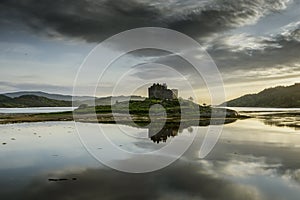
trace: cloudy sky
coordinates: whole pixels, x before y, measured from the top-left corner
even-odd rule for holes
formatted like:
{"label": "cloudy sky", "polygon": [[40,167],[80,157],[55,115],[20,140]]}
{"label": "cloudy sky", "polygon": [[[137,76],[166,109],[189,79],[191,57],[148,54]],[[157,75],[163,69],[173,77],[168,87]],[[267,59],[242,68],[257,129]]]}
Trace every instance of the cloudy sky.
{"label": "cloudy sky", "polygon": [[[24,90],[39,90],[47,92],[71,94],[74,80],[79,67],[84,59],[97,44],[119,32],[138,27],[162,27],[178,31],[191,37],[202,45],[216,64],[223,78],[227,99],[231,99],[247,93],[257,92],[267,87],[272,87],[278,85],[289,85],[299,82],[300,72],[300,0],[156,0],[74,0],[70,1],[62,0],[0,0],[0,7],[0,93]],[[141,51],[121,58],[115,63],[113,72],[106,77],[105,86],[106,90],[97,91],[98,96],[109,95],[113,85],[109,80],[115,80],[129,69],[135,67],[135,60],[141,59],[165,64],[186,76],[192,76],[194,70],[188,70],[188,63],[184,63],[181,59],[165,52],[153,51]],[[134,80],[145,79],[151,80],[158,76],[172,87],[179,87],[181,83],[172,75],[174,70],[157,66],[151,67],[147,65],[130,75],[132,83],[127,83],[134,85]],[[88,78],[81,83],[82,94],[89,93],[83,89],[92,84]],[[192,82],[198,86],[199,91],[204,90],[202,83]],[[182,97],[188,97],[187,93],[182,92]],[[207,97],[203,97],[203,101],[209,101]],[[141,91],[137,91],[138,94],[146,94]]]}

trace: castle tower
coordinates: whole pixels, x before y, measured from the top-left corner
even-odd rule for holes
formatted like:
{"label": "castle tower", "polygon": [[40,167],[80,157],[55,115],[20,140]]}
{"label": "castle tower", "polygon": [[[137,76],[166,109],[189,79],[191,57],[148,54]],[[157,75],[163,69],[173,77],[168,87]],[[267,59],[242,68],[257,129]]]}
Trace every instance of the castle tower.
{"label": "castle tower", "polygon": [[172,90],[167,88],[167,84],[165,83],[161,85],[162,84],[156,83],[158,84],[153,84],[152,86],[148,88],[148,96],[149,98],[162,99],[177,99],[178,97],[178,90],[176,89],[172,89]]}

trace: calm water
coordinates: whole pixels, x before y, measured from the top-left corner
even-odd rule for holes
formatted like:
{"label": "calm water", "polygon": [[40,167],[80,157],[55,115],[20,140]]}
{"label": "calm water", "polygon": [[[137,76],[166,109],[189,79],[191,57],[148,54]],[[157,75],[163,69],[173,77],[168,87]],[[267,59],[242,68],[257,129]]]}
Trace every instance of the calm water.
{"label": "calm water", "polygon": [[72,111],[78,107],[36,107],[32,108],[30,107],[28,108],[0,108],[0,113],[46,113],[57,112]]}
{"label": "calm water", "polygon": [[300,108],[267,108],[251,107],[225,107],[228,108],[235,110],[239,112],[239,111],[242,112],[291,112],[298,111],[296,112],[300,111]]}
{"label": "calm water", "polygon": [[252,116],[263,115],[277,114],[284,113],[300,113],[300,108],[267,108],[249,107],[224,107],[227,108],[232,109],[240,113],[240,114],[244,114]]}
{"label": "calm water", "polygon": [[[256,200],[278,200],[284,199],[299,200],[300,194],[300,131],[292,127],[275,125],[266,123],[266,119],[256,118],[250,118],[225,125],[221,137],[212,152],[204,159],[198,159],[198,152],[208,127],[194,127],[183,130],[176,134],[171,131],[165,142],[148,139],[148,130],[124,126],[120,127],[131,134],[125,136],[117,125],[101,124],[78,124],[89,136],[99,126],[110,135],[112,142],[126,151],[139,152],[146,152],[159,149],[173,140],[185,140],[196,133],[195,141],[185,154],[178,160],[169,166],[161,170],[145,174],[129,174],[110,169],[101,164],[90,155],[80,142],[73,122],[55,122],[0,125],[0,199],[7,199],[102,199],[204,199],[211,200],[220,199],[239,200],[243,199]],[[91,151],[104,153],[111,158],[115,158],[114,163],[125,159],[130,161],[130,157],[120,159],[106,151],[106,147],[99,141],[90,145]]]}

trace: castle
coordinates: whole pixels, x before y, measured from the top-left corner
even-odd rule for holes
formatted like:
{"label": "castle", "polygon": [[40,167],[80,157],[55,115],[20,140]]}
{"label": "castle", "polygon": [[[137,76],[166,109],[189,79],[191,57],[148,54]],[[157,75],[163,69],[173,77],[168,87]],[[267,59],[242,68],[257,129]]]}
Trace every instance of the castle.
{"label": "castle", "polygon": [[158,83],[156,85],[155,83],[150,87],[148,89],[148,96],[149,98],[164,99],[177,99],[178,97],[178,90],[176,89],[168,89],[166,83],[162,84],[162,85]]}

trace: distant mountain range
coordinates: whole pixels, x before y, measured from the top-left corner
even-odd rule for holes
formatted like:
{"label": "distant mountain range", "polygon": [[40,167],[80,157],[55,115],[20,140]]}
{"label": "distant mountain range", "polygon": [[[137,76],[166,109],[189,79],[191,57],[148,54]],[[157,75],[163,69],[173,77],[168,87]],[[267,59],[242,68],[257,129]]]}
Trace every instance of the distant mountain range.
{"label": "distant mountain range", "polygon": [[[300,108],[300,83],[296,83],[296,84],[289,86],[280,86],[272,88],[265,89],[262,91],[256,94],[248,94],[243,96],[236,99],[231,100],[225,103],[229,108],[230,107],[264,107],[285,108]],[[224,103],[221,105],[226,105]]]}
{"label": "distant mountain range", "polygon": [[72,102],[71,101],[67,101],[51,99],[45,97],[32,95],[25,95],[13,98],[4,95],[0,95],[0,107],[8,108],[25,107],[70,107],[72,106]]}
{"label": "distant mountain range", "polygon": [[[25,91],[23,92],[17,92],[0,94],[0,107],[39,107],[67,107],[72,106],[72,96],[70,95],[53,94],[37,91]],[[139,96],[126,96],[104,97],[98,98],[90,96],[74,96],[73,101],[74,99],[74,106],[78,106],[82,104],[93,105],[95,102],[95,105],[109,105],[118,102],[126,101],[130,99],[140,101],[138,100],[143,100],[146,98]]]}
{"label": "distant mountain range", "polygon": [[[300,108],[300,82],[290,86],[280,86],[266,89],[256,94],[248,94],[243,96],[236,99],[231,100],[225,103],[221,104],[221,107],[225,105],[231,107],[262,107],[295,108]],[[0,107],[67,107],[72,106],[72,95],[53,94],[37,91],[27,91],[25,92],[19,92],[0,94]],[[82,104],[92,105],[95,101],[95,105],[108,105],[129,100],[129,99],[137,101],[143,101],[146,97],[136,96],[124,96],[104,97],[98,98],[90,96],[76,96],[73,98],[74,102],[74,106],[78,106]]]}
{"label": "distant mountain range", "polygon": [[[68,101],[72,101],[72,96],[70,95],[55,94],[47,93],[39,91],[20,91],[22,92],[17,92],[7,93],[1,94],[12,98],[23,96],[26,95],[32,95],[49,98],[49,99],[60,100]],[[74,100],[79,101],[89,100],[93,100],[95,98],[91,96],[74,96]]]}

